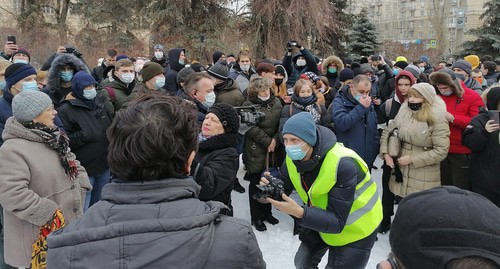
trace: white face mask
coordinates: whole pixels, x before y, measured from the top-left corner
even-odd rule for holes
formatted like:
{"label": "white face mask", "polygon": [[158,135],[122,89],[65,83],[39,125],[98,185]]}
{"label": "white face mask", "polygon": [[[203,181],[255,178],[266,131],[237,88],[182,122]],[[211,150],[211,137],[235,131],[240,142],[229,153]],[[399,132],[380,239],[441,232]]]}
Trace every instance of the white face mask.
{"label": "white face mask", "polygon": [[240,65],[241,70],[244,72],[248,72],[250,69],[250,65],[248,64],[244,64],[246,65]]}
{"label": "white face mask", "polygon": [[301,67],[306,65],[306,60],[304,59],[298,59],[296,63],[296,65]]}
{"label": "white face mask", "polygon": [[270,99],[270,95],[269,95],[265,97],[259,96],[258,97],[259,99],[263,101],[266,101]]}
{"label": "white face mask", "polygon": [[208,108],[212,107],[215,102],[216,98],[216,96],[214,92],[213,91],[209,93],[205,96],[205,101],[201,103],[206,107]]}
{"label": "white face mask", "polygon": [[161,51],[158,51],[154,52],[154,55],[156,59],[162,59],[164,55],[165,54]]}

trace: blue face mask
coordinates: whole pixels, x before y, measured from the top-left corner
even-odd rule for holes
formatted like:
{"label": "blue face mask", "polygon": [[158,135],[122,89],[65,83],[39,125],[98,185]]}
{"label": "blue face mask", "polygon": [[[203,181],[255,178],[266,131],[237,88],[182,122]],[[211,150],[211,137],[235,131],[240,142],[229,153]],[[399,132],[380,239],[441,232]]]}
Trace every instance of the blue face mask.
{"label": "blue face mask", "polygon": [[14,65],[16,63],[30,64],[29,63],[27,60],[22,59],[17,59],[13,60]]}
{"label": "blue face mask", "polygon": [[91,100],[95,98],[97,94],[97,92],[95,88],[93,88],[89,90],[84,90],[83,93],[84,98],[89,99],[87,100]]}
{"label": "blue face mask", "polygon": [[73,73],[75,72],[71,71],[61,71],[60,74],[61,79],[66,82],[67,82],[71,81],[73,77]]}
{"label": "blue face mask", "polygon": [[157,78],[154,84],[156,89],[158,90],[162,88],[163,86],[164,88],[165,83],[165,79],[164,77],[162,78]]}
{"label": "blue face mask", "polygon": [[353,97],[355,98],[354,99],[359,102],[361,97],[361,95],[357,95]]}
{"label": "blue face mask", "polygon": [[208,108],[212,107],[215,102],[216,96],[214,92],[212,91],[205,96],[205,100],[202,104],[206,107]]}
{"label": "blue face mask", "polygon": [[23,86],[22,90],[23,92],[26,91],[36,91],[38,90],[38,86],[36,81],[30,81],[28,82],[23,82],[22,85]]}
{"label": "blue face mask", "polygon": [[394,69],[393,71],[393,75],[396,76],[399,74],[399,69]]}
{"label": "blue face mask", "polygon": [[303,151],[302,148],[306,143],[305,143],[301,145],[294,145],[286,146],[285,150],[288,157],[293,160],[301,160],[305,157],[307,152]]}
{"label": "blue face mask", "polygon": [[6,86],[6,81],[4,80],[0,80],[0,89],[3,90]]}

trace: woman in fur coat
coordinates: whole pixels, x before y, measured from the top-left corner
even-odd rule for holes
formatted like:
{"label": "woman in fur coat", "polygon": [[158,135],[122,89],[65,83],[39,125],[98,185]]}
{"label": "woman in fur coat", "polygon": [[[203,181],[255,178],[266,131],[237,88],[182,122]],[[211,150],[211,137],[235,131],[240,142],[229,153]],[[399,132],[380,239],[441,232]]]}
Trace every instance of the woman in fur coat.
{"label": "woman in fur coat", "polygon": [[[383,156],[388,166],[394,167],[394,162],[398,162],[402,173],[402,178],[391,177],[389,184],[390,190],[396,195],[403,197],[416,192],[436,187],[441,185],[440,176],[440,162],[446,157],[450,143],[449,138],[450,131],[445,117],[446,109],[445,104],[442,99],[437,96],[434,87],[427,83],[419,83],[412,86],[408,94],[408,98],[402,105],[394,121],[390,122],[382,134],[380,152]],[[398,137],[401,144],[401,149],[398,157],[393,159],[388,153],[388,138],[390,133],[397,128],[398,130]]]}

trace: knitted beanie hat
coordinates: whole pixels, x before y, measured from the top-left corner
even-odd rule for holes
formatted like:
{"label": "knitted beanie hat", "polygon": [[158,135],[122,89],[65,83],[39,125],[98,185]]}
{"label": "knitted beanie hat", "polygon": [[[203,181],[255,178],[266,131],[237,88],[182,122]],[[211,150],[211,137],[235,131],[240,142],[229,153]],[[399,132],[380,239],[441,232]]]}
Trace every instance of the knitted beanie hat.
{"label": "knitted beanie hat", "polygon": [[165,50],[164,46],[160,44],[155,44],[157,45],[154,45],[153,49],[156,49],[154,50],[158,49],[164,51]]}
{"label": "knitted beanie hat", "polygon": [[398,67],[404,70],[408,65],[409,64],[405,61],[398,61],[393,65],[396,67]]}
{"label": "knitted beanie hat", "polygon": [[340,71],[338,79],[340,82],[344,82],[348,80],[352,80],[354,77],[354,73],[352,69],[348,68],[345,68]]}
{"label": "knitted beanie hat", "polygon": [[194,71],[193,68],[189,67],[183,67],[178,73],[176,79],[178,84],[186,82],[187,78],[190,74],[195,73],[195,69]]}
{"label": "knitted beanie hat", "polygon": [[219,103],[215,104],[209,109],[208,113],[212,113],[216,115],[223,126],[225,133],[237,133],[239,128],[239,117],[236,111],[231,105],[224,103]]}
{"label": "knitted beanie hat", "polygon": [[468,62],[464,60],[458,60],[453,64],[452,69],[453,70],[455,68],[459,68],[464,71],[468,74],[470,75],[472,71],[472,65]]}
{"label": "knitted beanie hat", "polygon": [[30,54],[27,50],[23,48],[19,48],[18,50],[11,55],[12,60],[13,59],[15,55],[19,54],[22,53],[20,54],[24,54],[29,58],[29,62],[31,59]]}
{"label": "knitted beanie hat", "polygon": [[316,82],[320,80],[320,78],[313,72],[308,71],[308,72],[305,73],[305,74],[311,83],[315,84]]}
{"label": "knitted beanie hat", "polygon": [[464,60],[471,64],[471,68],[474,69],[478,68],[480,64],[480,58],[476,55],[469,55],[465,57],[464,56]]}
{"label": "knitted beanie hat", "polygon": [[149,62],[144,65],[142,70],[141,70],[143,81],[144,82],[146,82],[150,80],[157,75],[165,73],[163,67],[159,64],[155,62]]}
{"label": "knitted beanie hat", "polygon": [[404,69],[405,71],[409,71],[415,78],[419,78],[422,72],[419,67],[416,66],[412,64],[410,64],[405,68]]}
{"label": "knitted beanie hat", "polygon": [[21,122],[30,122],[42,113],[47,108],[52,105],[52,101],[48,95],[42,92],[38,91],[23,91],[18,94],[14,96],[12,103],[12,109],[14,118]]}
{"label": "knitted beanie hat", "polygon": [[411,88],[415,90],[421,94],[427,101],[428,103],[432,104],[435,102],[435,98],[437,97],[435,88],[431,85],[428,83],[418,83],[411,86]]}
{"label": "knitted beanie hat", "polygon": [[5,89],[8,90],[12,87],[11,86],[15,84],[21,80],[31,75],[36,75],[36,71],[31,65],[22,63],[17,63],[10,65],[5,71],[5,76],[6,84]]}
{"label": "knitted beanie hat", "polygon": [[316,144],[317,137],[316,130],[316,126],[312,114],[305,112],[301,112],[294,115],[287,120],[284,124],[282,134],[291,134],[296,136],[303,140],[308,144],[312,146]]}
{"label": "knitted beanie hat", "polygon": [[229,71],[226,61],[219,61],[213,65],[208,69],[207,73],[213,77],[224,81],[227,80]]}

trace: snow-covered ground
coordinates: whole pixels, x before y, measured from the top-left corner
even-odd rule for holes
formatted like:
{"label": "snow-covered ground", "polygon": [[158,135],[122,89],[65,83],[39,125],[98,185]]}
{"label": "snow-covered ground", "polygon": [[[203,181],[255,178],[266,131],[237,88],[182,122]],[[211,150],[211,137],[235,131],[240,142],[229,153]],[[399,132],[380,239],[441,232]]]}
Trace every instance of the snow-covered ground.
{"label": "snow-covered ground", "polygon": [[[293,236],[293,223],[292,218],[285,214],[273,209],[273,216],[279,219],[280,223],[274,226],[266,222],[267,231],[261,232],[254,230],[268,268],[271,269],[285,269],[294,268],[294,256],[300,244],[298,236]],[[245,187],[246,192],[242,194],[232,191],[232,197],[235,217],[250,221],[250,215],[248,203],[248,181],[243,180],[244,170],[240,168],[238,174],[239,182]],[[388,234],[378,234],[378,240],[375,244],[372,250],[369,262],[366,268],[376,268],[376,264],[382,260],[385,260],[390,250]],[[379,194],[381,194],[381,180],[382,172],[381,165],[382,161],[378,158],[375,164],[380,169],[372,171],[372,176],[375,180],[379,189]],[[327,261],[327,255],[326,253],[318,268],[325,268]]]}

